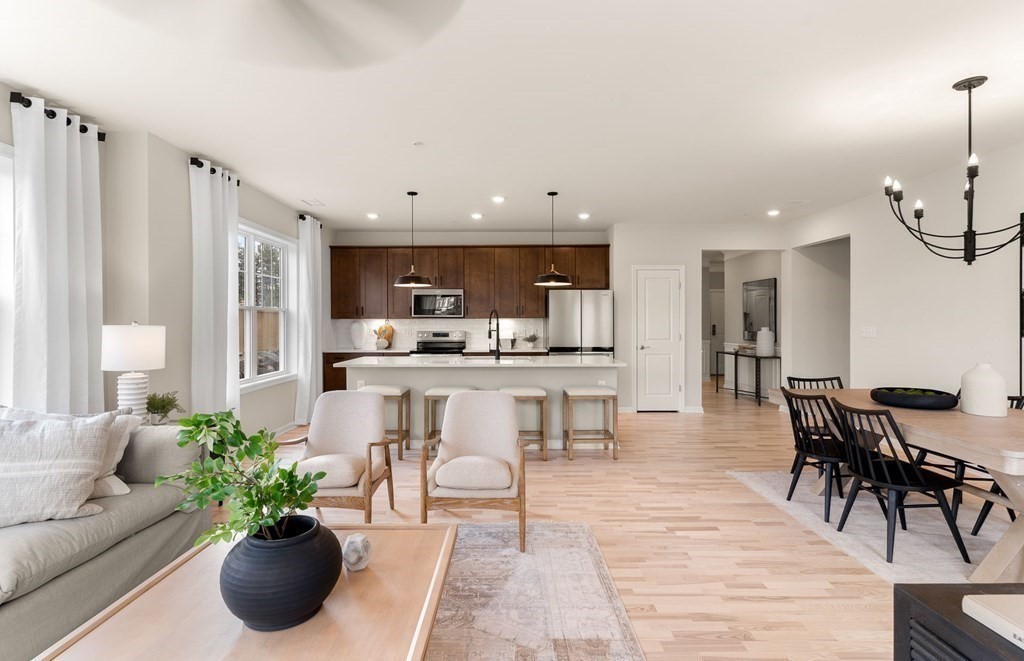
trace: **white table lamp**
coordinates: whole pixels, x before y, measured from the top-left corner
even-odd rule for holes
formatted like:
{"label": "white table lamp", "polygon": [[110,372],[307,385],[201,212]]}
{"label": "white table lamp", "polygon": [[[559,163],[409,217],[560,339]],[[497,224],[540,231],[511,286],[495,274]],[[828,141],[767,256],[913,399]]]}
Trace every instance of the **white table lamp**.
{"label": "white table lamp", "polygon": [[125,372],[118,377],[118,408],[131,408],[134,415],[146,415],[146,402],[149,386],[146,371],[165,368],[166,326],[132,324],[130,325],[106,325],[102,326],[101,370],[106,371],[116,371]]}

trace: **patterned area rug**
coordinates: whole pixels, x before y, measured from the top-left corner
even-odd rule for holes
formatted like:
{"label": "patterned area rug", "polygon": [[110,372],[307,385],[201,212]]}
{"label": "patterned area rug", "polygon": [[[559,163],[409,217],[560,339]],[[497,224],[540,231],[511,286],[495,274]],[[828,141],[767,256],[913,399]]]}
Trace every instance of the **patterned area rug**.
{"label": "patterned area rug", "polygon": [[527,553],[519,553],[517,523],[460,524],[457,542],[426,657],[432,661],[452,661],[469,659],[560,660],[572,661],[644,659],[640,647],[591,530],[585,523],[528,523]]}
{"label": "patterned area rug", "polygon": [[[792,476],[786,472],[729,472],[730,476],[740,481],[886,581],[893,583],[964,583],[1010,524],[1003,509],[995,508],[976,538],[969,534],[979,512],[978,500],[969,498],[961,505],[958,516],[958,526],[973,564],[964,564],[939,508],[907,509],[907,530],[903,531],[897,526],[893,563],[886,563],[886,521],[874,497],[864,491],[858,496],[843,532],[836,530],[846,501],[834,494],[829,524],[823,521],[823,497],[812,491],[817,479],[815,470],[806,469],[790,502],[784,499]],[[910,502],[926,502],[922,496],[911,496]]]}

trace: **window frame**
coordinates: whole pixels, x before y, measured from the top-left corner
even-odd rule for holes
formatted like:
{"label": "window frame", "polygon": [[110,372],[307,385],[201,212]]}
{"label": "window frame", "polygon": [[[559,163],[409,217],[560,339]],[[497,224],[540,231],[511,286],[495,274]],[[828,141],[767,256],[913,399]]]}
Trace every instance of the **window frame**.
{"label": "window frame", "polygon": [[[297,281],[298,244],[296,239],[240,217],[238,221],[237,235],[247,237],[245,256],[245,284],[247,304],[239,304],[237,309],[246,311],[239,323],[244,325],[241,335],[245,346],[239,346],[240,353],[246,357],[248,378],[239,378],[239,389],[241,394],[291,381],[297,380],[296,361]],[[280,305],[276,307],[255,306],[255,240],[271,244],[282,249],[281,270]],[[279,341],[280,349],[279,353],[280,369],[271,373],[260,375],[255,374],[259,352],[254,350],[257,340],[255,336],[255,316],[258,309],[278,310],[280,316]]]}

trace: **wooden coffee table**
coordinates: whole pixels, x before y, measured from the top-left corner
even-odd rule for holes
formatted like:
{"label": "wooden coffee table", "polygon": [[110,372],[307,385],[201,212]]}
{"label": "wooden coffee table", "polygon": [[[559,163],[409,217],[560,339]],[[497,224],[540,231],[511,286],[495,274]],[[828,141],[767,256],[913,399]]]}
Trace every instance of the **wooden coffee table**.
{"label": "wooden coffee table", "polygon": [[372,544],[370,565],[361,572],[344,572],[319,613],[307,622],[287,630],[263,633],[249,630],[226,609],[219,592],[219,570],[231,544],[205,545],[191,550],[47,650],[43,659],[177,659],[282,658],[423,659],[456,540],[457,526],[438,524],[397,526],[329,526],[342,541],[349,533],[363,532]]}

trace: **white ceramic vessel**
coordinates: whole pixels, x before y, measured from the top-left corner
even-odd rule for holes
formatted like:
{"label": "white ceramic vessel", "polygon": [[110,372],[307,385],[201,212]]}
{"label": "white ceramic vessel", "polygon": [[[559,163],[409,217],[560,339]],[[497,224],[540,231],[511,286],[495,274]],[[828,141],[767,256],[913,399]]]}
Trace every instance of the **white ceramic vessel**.
{"label": "white ceramic vessel", "polygon": [[960,407],[963,412],[973,415],[993,417],[1006,417],[1008,413],[1007,386],[1004,377],[987,363],[980,363],[962,375]]}
{"label": "white ceramic vessel", "polygon": [[767,327],[763,327],[758,331],[755,352],[757,356],[775,356],[775,333]]}
{"label": "white ceramic vessel", "polygon": [[367,336],[367,325],[362,320],[355,320],[351,322],[350,329],[350,334],[352,345],[355,349],[363,349]]}

